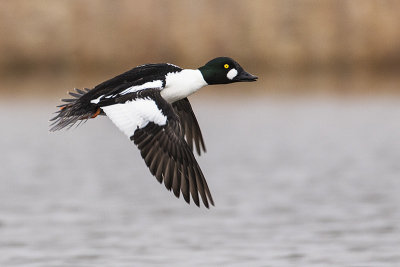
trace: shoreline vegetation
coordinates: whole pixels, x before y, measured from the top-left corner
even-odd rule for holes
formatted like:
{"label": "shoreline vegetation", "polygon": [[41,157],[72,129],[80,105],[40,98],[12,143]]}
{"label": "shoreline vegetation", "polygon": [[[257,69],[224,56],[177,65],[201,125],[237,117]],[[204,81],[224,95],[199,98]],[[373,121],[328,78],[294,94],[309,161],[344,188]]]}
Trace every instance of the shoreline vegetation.
{"label": "shoreline vegetation", "polygon": [[29,94],[30,90],[51,94],[55,89],[57,93],[76,87],[92,86],[140,64],[155,62],[168,62],[190,68],[197,67],[217,56],[231,56],[238,60],[251,71],[262,76],[257,86],[259,92],[303,92],[326,91],[334,93],[399,93],[398,80],[400,69],[400,1],[394,0],[379,1],[375,0],[356,1],[334,0],[320,1],[316,0],[300,1],[287,0],[255,1],[226,0],[216,1],[168,1],[152,0],[139,2],[122,0],[68,1],[17,0],[0,2],[0,35],[4,37],[0,42],[0,94],[10,94],[10,86],[15,93]]}
{"label": "shoreline vegetation", "polygon": [[[220,95],[226,97],[241,97],[245,91],[247,97],[261,95],[290,97],[307,96],[345,96],[343,97],[360,96],[374,97],[377,96],[400,96],[399,86],[400,82],[400,77],[397,73],[387,72],[375,72],[368,70],[360,71],[338,72],[329,71],[307,72],[273,71],[264,70],[260,71],[251,71],[259,77],[258,83],[252,83],[251,86],[245,86],[241,83],[228,86],[221,85],[217,86],[209,86],[204,88],[198,97],[210,95]],[[43,71],[26,74],[22,76],[18,75],[0,77],[2,82],[0,85],[0,98],[27,97],[25,98],[57,99],[65,97],[68,91],[72,91],[75,88],[92,88],[98,84],[124,71],[124,69],[116,69],[107,71],[95,72],[49,72]]]}

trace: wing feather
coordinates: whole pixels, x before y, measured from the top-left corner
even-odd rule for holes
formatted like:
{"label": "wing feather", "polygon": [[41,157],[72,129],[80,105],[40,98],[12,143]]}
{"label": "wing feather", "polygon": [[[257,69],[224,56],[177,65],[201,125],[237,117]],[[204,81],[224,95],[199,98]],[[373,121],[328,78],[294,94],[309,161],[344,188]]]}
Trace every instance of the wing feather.
{"label": "wing feather", "polygon": [[173,103],[172,105],[175,111],[180,118],[181,123],[183,128],[187,143],[193,152],[193,142],[195,146],[198,155],[201,155],[201,150],[206,153],[206,148],[199,124],[188,99],[185,98],[180,100]]}
{"label": "wing feather", "polygon": [[[186,202],[190,203],[190,195],[195,205],[200,206],[200,196],[204,205],[208,208],[210,203],[214,205],[212,197],[203,174],[193,154],[192,149],[185,140],[184,131],[180,123],[180,119],[170,104],[165,101],[160,95],[160,91],[156,89],[146,89],[146,90],[130,93],[119,99],[117,102],[109,106],[110,100],[107,100],[107,105],[101,107],[107,115],[114,123],[121,130],[135,143],[140,151],[141,155],[153,176],[161,183],[164,182],[165,187],[169,190],[172,190],[175,196],[179,197],[181,192]],[[99,105],[103,104],[100,100]]]}

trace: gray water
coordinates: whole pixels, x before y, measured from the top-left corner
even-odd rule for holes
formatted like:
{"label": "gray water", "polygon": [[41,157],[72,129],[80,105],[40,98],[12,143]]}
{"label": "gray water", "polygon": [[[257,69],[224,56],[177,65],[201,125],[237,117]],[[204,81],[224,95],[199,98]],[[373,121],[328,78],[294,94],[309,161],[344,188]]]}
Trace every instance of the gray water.
{"label": "gray water", "polygon": [[186,204],[182,199],[177,199],[150,175],[134,145],[105,118],[96,119],[75,130],[49,134],[47,121],[56,102],[24,101],[3,101],[0,108],[1,137],[0,142],[0,266],[289,266],[400,266],[400,100],[381,99],[347,100],[270,100],[266,98],[222,101],[206,97],[193,99],[193,104],[204,134],[208,152],[198,160],[205,174],[216,204],[209,210]]}

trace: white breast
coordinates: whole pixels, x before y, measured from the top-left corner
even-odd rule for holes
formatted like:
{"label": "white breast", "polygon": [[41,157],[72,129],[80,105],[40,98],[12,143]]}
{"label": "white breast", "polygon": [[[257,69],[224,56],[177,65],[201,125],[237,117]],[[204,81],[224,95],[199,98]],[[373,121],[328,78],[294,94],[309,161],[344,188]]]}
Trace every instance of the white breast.
{"label": "white breast", "polygon": [[171,73],[167,74],[165,88],[161,91],[161,95],[167,102],[172,103],[176,101],[184,98],[192,94],[201,88],[207,85],[207,84],[203,77],[201,73],[198,69],[194,70],[190,69],[185,69],[179,72]]}

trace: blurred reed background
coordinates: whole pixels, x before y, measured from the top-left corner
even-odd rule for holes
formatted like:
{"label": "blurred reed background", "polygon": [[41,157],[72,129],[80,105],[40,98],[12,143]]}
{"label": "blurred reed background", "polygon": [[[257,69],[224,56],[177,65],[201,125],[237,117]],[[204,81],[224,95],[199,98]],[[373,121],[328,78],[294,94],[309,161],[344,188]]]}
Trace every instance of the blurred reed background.
{"label": "blurred reed background", "polygon": [[[0,0],[0,254],[0,266],[38,266],[43,267],[100,266],[400,266],[400,164],[400,0],[164,0]],[[206,87],[190,98],[206,142],[207,154],[197,157],[217,205],[209,210],[178,200],[152,177],[135,147],[108,119],[99,117],[74,130],[49,134],[49,122],[61,98],[67,98],[66,91],[76,88],[91,87],[135,66],[151,62],[169,62],[188,68],[197,68],[216,56],[231,56],[247,70],[261,78],[256,82]]]}
{"label": "blurred reed background", "polygon": [[117,0],[61,0],[57,1],[43,0],[0,0],[0,76],[3,82],[0,86],[0,93],[7,95],[37,93],[64,92],[72,87],[94,86],[99,82],[140,64],[151,62],[170,62],[186,67],[196,67],[217,56],[229,56],[234,58],[249,70],[260,76],[259,92],[277,92],[302,93],[320,91],[331,93],[365,93],[398,92],[398,73],[400,65],[400,0],[303,0],[241,1],[237,0],[201,1],[176,0],[172,1],[155,0],[141,1]]}

